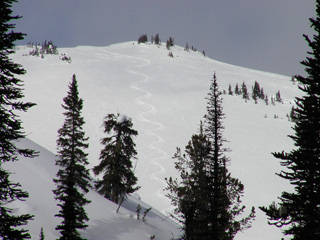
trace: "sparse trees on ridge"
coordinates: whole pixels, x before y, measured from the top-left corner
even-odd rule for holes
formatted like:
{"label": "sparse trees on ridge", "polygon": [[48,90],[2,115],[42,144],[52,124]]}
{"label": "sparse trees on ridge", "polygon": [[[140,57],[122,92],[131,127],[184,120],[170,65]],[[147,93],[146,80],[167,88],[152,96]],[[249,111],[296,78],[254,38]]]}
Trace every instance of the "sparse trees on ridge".
{"label": "sparse trees on ridge", "polygon": [[29,158],[35,156],[35,151],[28,149],[17,148],[16,141],[23,139],[25,137],[21,121],[17,113],[20,111],[25,112],[35,104],[22,101],[24,96],[22,87],[24,83],[17,77],[25,73],[25,71],[20,64],[15,63],[10,59],[9,55],[13,53],[14,43],[17,40],[23,40],[24,34],[11,30],[16,26],[11,21],[19,19],[19,16],[13,16],[11,8],[15,0],[2,0],[0,3],[0,53],[0,63],[1,67],[0,78],[0,164],[0,238],[4,240],[15,240],[30,239],[30,235],[24,227],[33,216],[29,214],[25,214],[17,215],[6,203],[28,199],[28,193],[24,191],[19,183],[15,183],[10,180],[10,173],[4,169],[4,163],[17,161],[19,156]]}
{"label": "sparse trees on ridge", "polygon": [[294,240],[316,240],[320,239],[320,146],[320,81],[319,75],[320,71],[320,54],[320,0],[316,0],[316,18],[310,18],[311,26],[316,31],[312,39],[305,35],[304,36],[310,48],[309,55],[302,63],[305,67],[306,77],[300,75],[295,77],[299,84],[299,88],[304,95],[296,98],[296,106],[294,110],[294,134],[290,137],[294,142],[295,147],[289,152],[278,152],[273,154],[276,158],[280,160],[281,165],[286,168],[277,174],[282,178],[288,180],[295,190],[283,191],[277,203],[273,203],[266,207],[261,207],[268,217],[269,223],[283,229],[283,233],[289,236]]}
{"label": "sparse trees on ridge", "polygon": [[62,222],[55,228],[60,232],[60,240],[83,240],[78,230],[81,229],[85,229],[87,226],[86,222],[89,220],[84,208],[85,205],[91,202],[85,198],[85,194],[89,191],[91,178],[90,177],[89,171],[86,167],[88,164],[87,156],[88,154],[84,152],[88,147],[87,143],[88,139],[85,135],[83,128],[84,120],[82,116],[83,100],[79,97],[77,80],[75,75],[73,75],[69,88],[67,96],[63,100],[64,102],[62,106],[65,110],[64,114],[65,120],[63,125],[58,132],[57,149],[58,153],[56,163],[59,168],[57,176],[54,180],[57,186],[53,191],[55,195],[55,199],[59,201],[58,205],[60,208],[60,212],[54,216],[62,218]]}
{"label": "sparse trees on ridge", "polygon": [[123,115],[117,114],[118,115],[109,114],[105,117],[104,124],[104,132],[108,135],[101,140],[101,142],[104,146],[100,154],[100,163],[92,169],[96,175],[103,173],[102,179],[96,181],[96,187],[99,193],[103,194],[108,199],[121,205],[121,201],[123,201],[127,194],[132,193],[140,188],[136,186],[137,180],[132,168],[132,162],[136,157],[137,153],[135,149],[135,144],[133,140],[133,136],[137,136],[138,132],[132,128],[133,125],[131,119]]}

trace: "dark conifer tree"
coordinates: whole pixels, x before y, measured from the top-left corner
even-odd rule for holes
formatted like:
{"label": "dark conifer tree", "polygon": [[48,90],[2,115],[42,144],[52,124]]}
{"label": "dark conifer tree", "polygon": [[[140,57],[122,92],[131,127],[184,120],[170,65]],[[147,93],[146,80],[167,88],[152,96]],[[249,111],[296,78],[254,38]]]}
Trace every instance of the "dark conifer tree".
{"label": "dark conifer tree", "polygon": [[184,49],[185,51],[189,51],[189,44],[187,42]]}
{"label": "dark conifer tree", "polygon": [[252,220],[255,216],[254,207],[248,217],[241,218],[241,214],[244,212],[245,208],[241,203],[241,199],[244,187],[238,179],[232,177],[228,171],[226,165],[227,159],[225,155],[226,150],[223,145],[225,141],[222,135],[224,128],[222,122],[224,115],[222,109],[222,103],[221,92],[219,91],[215,74],[210,87],[208,98],[207,113],[205,116],[205,124],[204,131],[201,124],[200,130],[200,134],[194,135],[182,154],[179,148],[174,156],[176,160],[175,165],[180,174],[180,181],[172,178],[167,179],[167,185],[168,196],[175,207],[175,213],[178,219],[182,222],[184,229],[184,239],[191,240],[203,240],[208,239],[225,240],[229,240],[233,239],[237,232],[246,228],[250,227]]}
{"label": "dark conifer tree", "polygon": [[260,94],[261,92],[259,83],[256,81],[255,82],[255,83],[252,89],[252,96],[253,100],[257,103],[258,98],[260,98]]}
{"label": "dark conifer tree", "polygon": [[108,114],[105,119],[104,124],[104,132],[108,135],[100,141],[104,146],[100,154],[100,164],[94,167],[93,171],[96,175],[103,173],[102,179],[96,182],[96,187],[98,191],[110,200],[116,203],[121,203],[127,194],[132,193],[140,188],[136,186],[137,180],[132,168],[132,160],[136,158],[137,153],[135,149],[135,144],[132,138],[139,133],[131,127],[133,126],[131,119],[119,114],[116,115],[112,114]]}
{"label": "dark conifer tree", "polygon": [[171,45],[170,44],[169,40],[166,41],[166,46],[167,50],[170,50]]}
{"label": "dark conifer tree", "polygon": [[174,38],[173,37],[169,37],[168,41],[171,48],[172,47],[174,46]]}
{"label": "dark conifer tree", "polygon": [[281,99],[280,89],[276,94],[275,100],[278,102],[282,103],[282,97]]}
{"label": "dark conifer tree", "polygon": [[40,235],[39,236],[39,240],[45,240],[45,235],[44,234],[43,227],[41,227]]}
{"label": "dark conifer tree", "polygon": [[82,116],[83,100],[79,98],[78,87],[75,75],[73,75],[69,88],[67,96],[63,100],[64,102],[62,106],[65,110],[64,114],[65,118],[65,122],[58,132],[57,148],[58,154],[56,164],[59,168],[56,179],[53,179],[57,186],[54,191],[55,199],[59,201],[58,205],[60,208],[60,212],[54,216],[62,218],[62,222],[55,228],[61,233],[60,240],[81,240],[84,239],[80,236],[79,229],[85,229],[87,226],[88,217],[83,206],[91,202],[85,198],[85,194],[89,191],[91,178],[90,177],[89,171],[86,167],[88,164],[87,156],[88,154],[84,152],[88,147],[87,143],[88,139],[85,135],[83,128],[84,120]]}
{"label": "dark conifer tree", "polygon": [[231,95],[233,95],[233,93],[231,85],[229,84],[228,90],[228,94]]}
{"label": "dark conifer tree", "polygon": [[265,99],[265,95],[263,87],[262,89],[261,87],[260,92],[259,98],[263,100]]}
{"label": "dark conifer tree", "polygon": [[21,111],[25,112],[34,105],[33,103],[21,101],[24,96],[22,87],[24,83],[17,77],[25,73],[25,71],[20,64],[14,63],[10,57],[10,54],[14,53],[14,41],[24,39],[24,34],[12,31],[15,26],[12,21],[19,19],[21,16],[13,16],[11,8],[15,0],[2,0],[0,3],[0,81],[0,169],[0,239],[9,240],[15,240],[30,239],[30,235],[27,230],[23,228],[33,216],[26,214],[19,215],[14,213],[12,209],[8,207],[7,203],[19,200],[24,200],[28,197],[28,193],[22,190],[21,185],[10,180],[10,173],[4,167],[5,163],[17,161],[19,156],[26,157],[35,157],[35,151],[28,149],[21,149],[16,146],[16,141],[25,138],[21,120],[19,119],[18,112]]}
{"label": "dark conifer tree", "polygon": [[249,100],[249,95],[246,84],[245,83],[244,81],[241,86],[241,90],[243,99],[248,100]]}
{"label": "dark conifer tree", "polygon": [[178,148],[173,158],[175,161],[175,167],[178,171],[180,176],[180,180],[170,178],[166,180],[168,186],[164,189],[168,192],[166,196],[168,197],[175,208],[172,216],[182,224],[184,232],[183,239],[187,240],[202,239],[200,240],[210,239],[208,220],[209,222],[208,211],[210,202],[208,189],[209,181],[206,168],[210,160],[211,144],[203,133],[202,124],[200,126],[200,133],[193,135],[187,146],[185,148],[185,154]]}
{"label": "dark conifer tree", "polygon": [[138,39],[138,44],[142,43],[146,43],[148,40],[147,34],[145,34],[141,35]]}
{"label": "dark conifer tree", "polygon": [[269,223],[281,228],[284,227],[283,233],[292,237],[293,240],[316,240],[320,239],[320,146],[320,81],[320,0],[316,0],[316,18],[310,18],[311,26],[316,31],[312,39],[305,35],[304,36],[310,48],[309,55],[302,63],[305,67],[306,77],[300,75],[295,77],[299,84],[299,89],[303,92],[302,96],[296,98],[294,129],[294,134],[290,137],[294,142],[295,148],[289,152],[272,153],[276,158],[280,160],[281,165],[286,169],[277,174],[282,178],[288,180],[295,190],[284,191],[279,198],[279,202],[271,204],[269,207],[260,207],[268,215]]}
{"label": "dark conifer tree", "polygon": [[[224,116],[222,105],[222,100],[221,93],[219,90],[215,74],[214,74],[207,100],[207,113],[205,116],[205,133],[211,143],[210,163],[207,168],[210,185],[210,203],[209,214],[210,212],[209,233],[212,239],[225,240],[234,238],[235,234],[239,231],[251,226],[251,222],[255,215],[255,211],[253,207],[250,213],[247,217],[237,220],[244,211],[245,206],[241,205],[241,197],[243,194],[244,187],[238,179],[232,177],[228,171],[227,166],[228,159],[225,154],[229,150],[224,147],[225,140],[222,135],[224,130],[223,122]],[[244,92],[246,87],[242,87]]]}
{"label": "dark conifer tree", "polygon": [[157,33],[154,38],[154,42],[156,45],[160,45],[161,43],[161,41],[158,33]]}
{"label": "dark conifer tree", "polygon": [[266,105],[269,105],[269,99],[268,95],[265,95],[265,96],[264,100]]}
{"label": "dark conifer tree", "polygon": [[240,95],[241,93],[239,89],[238,82],[235,87],[235,93],[236,95]]}

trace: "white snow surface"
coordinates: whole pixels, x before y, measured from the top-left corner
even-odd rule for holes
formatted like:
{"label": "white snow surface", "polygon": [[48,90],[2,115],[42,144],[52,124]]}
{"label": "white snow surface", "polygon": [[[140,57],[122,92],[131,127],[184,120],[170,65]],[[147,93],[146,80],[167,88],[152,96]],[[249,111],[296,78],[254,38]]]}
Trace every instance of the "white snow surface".
{"label": "white snow surface", "polygon": [[[233,89],[237,83],[245,82],[250,92],[254,82],[258,81],[266,94],[270,97],[280,90],[283,102],[268,106],[260,99],[256,105],[253,100],[245,101],[239,96],[223,95],[223,104],[225,115],[224,123],[225,127],[224,136],[227,140],[226,145],[231,151],[226,154],[230,159],[229,168],[233,176],[239,178],[245,186],[244,201],[248,208],[268,205],[278,197],[283,190],[290,190],[290,185],[275,175],[281,168],[278,160],[273,157],[271,152],[289,150],[293,147],[293,142],[286,136],[292,133],[292,123],[288,121],[286,115],[291,109],[294,97],[299,94],[297,86],[290,81],[290,77],[248,69],[219,62],[192,51],[188,52],[177,46],[171,48],[174,58],[169,57],[167,49],[163,46],[126,42],[103,47],[81,46],[73,48],[59,48],[59,54],[64,53],[72,58],[72,63],[61,61],[58,55],[47,55],[43,58],[25,55],[31,50],[25,46],[19,46],[12,58],[27,70],[27,74],[21,77],[25,84],[25,99],[38,104],[21,116],[28,139],[18,144],[38,150],[41,155],[34,159],[23,159],[8,166],[13,173],[12,177],[20,182],[31,196],[26,202],[15,202],[14,206],[18,212],[35,214],[34,221],[30,222],[28,227],[34,239],[38,237],[41,226],[45,229],[46,239],[55,239],[58,235],[54,228],[61,220],[54,217],[58,210],[52,191],[54,185],[52,180],[57,172],[57,168],[54,163],[56,148],[57,131],[63,124],[62,98],[66,96],[69,82],[75,72],[79,85],[79,95],[84,101],[83,115],[86,122],[84,128],[89,139],[89,154],[90,168],[98,164],[101,148],[100,139],[104,136],[102,124],[104,117],[110,113],[119,113],[131,119],[135,128],[139,134],[135,139],[137,146],[138,157],[135,170],[141,189],[131,197],[117,215],[116,206],[93,191],[88,194],[88,198],[92,201],[87,207],[90,220],[88,229],[83,233],[89,240],[109,239],[136,240],[149,239],[151,235],[155,235],[157,240],[168,240],[179,235],[178,227],[166,216],[172,209],[163,189],[165,185],[164,177],[177,176],[172,158],[177,146],[183,149],[193,134],[197,133],[200,121],[206,110],[206,98],[209,88],[210,81],[215,71],[221,90],[227,90],[230,83]],[[257,208],[257,217],[252,227],[236,236],[236,240],[268,240],[279,239],[282,235],[280,230],[267,224],[266,216]],[[137,203],[147,206],[151,205],[155,209],[144,223],[135,219],[135,210]]]}

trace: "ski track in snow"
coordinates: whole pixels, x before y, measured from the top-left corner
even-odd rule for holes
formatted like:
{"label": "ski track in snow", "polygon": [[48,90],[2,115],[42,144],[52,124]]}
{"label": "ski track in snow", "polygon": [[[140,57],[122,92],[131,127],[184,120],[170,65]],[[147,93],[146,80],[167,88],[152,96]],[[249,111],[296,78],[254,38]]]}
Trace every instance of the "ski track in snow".
{"label": "ski track in snow", "polygon": [[[159,183],[160,186],[165,186],[165,181],[159,176],[164,176],[166,172],[165,167],[161,163],[161,159],[167,158],[167,153],[159,147],[165,140],[157,133],[164,129],[164,125],[160,122],[154,121],[148,118],[149,115],[156,115],[157,109],[152,104],[148,103],[148,99],[152,98],[152,93],[147,90],[142,88],[141,85],[149,82],[151,77],[137,70],[140,68],[148,67],[152,62],[148,59],[122,54],[115,52],[105,50],[106,54],[112,55],[116,57],[121,57],[128,58],[136,60],[139,63],[133,67],[128,67],[125,69],[128,73],[139,76],[141,79],[136,82],[131,84],[130,88],[142,94],[135,99],[136,104],[141,106],[143,110],[139,113],[137,119],[142,122],[153,127],[144,129],[146,135],[151,136],[154,140],[149,143],[148,147],[152,153],[156,153],[156,156],[151,158],[150,161],[159,170],[154,172],[150,173],[149,178]],[[160,198],[166,198],[162,192],[161,187],[156,191],[156,195]],[[161,212],[167,213],[169,209],[165,209]]]}

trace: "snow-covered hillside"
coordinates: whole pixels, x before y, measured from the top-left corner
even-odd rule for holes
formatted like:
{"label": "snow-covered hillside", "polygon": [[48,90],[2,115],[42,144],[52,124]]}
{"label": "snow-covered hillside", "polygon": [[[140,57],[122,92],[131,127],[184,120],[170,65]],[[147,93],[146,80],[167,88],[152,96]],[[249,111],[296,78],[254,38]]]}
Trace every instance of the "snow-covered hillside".
{"label": "snow-covered hillside", "polygon": [[[51,190],[53,186],[51,178],[55,175],[54,156],[56,146],[57,130],[62,126],[63,120],[61,103],[73,73],[77,76],[80,97],[84,99],[83,115],[86,122],[85,131],[90,138],[89,156],[90,168],[97,164],[101,146],[99,141],[103,136],[102,119],[109,113],[121,113],[133,118],[134,128],[140,133],[136,139],[138,156],[135,170],[141,187],[138,193],[144,201],[165,214],[172,208],[162,189],[166,186],[163,178],[176,175],[171,157],[177,147],[184,148],[192,134],[196,133],[201,119],[205,112],[206,102],[205,98],[208,92],[210,79],[215,71],[221,89],[227,90],[230,83],[233,89],[238,82],[239,86],[245,82],[250,92],[256,80],[270,98],[279,90],[284,103],[266,104],[260,99],[256,105],[253,100],[245,101],[239,96],[224,95],[225,127],[225,138],[229,141],[227,145],[232,151],[227,155],[231,158],[230,168],[232,175],[239,178],[245,185],[245,202],[249,207],[267,205],[281,193],[289,185],[274,174],[280,170],[279,162],[272,157],[271,152],[290,149],[292,143],[287,136],[291,131],[291,125],[286,116],[293,104],[293,99],[298,93],[297,86],[292,83],[290,77],[257,71],[222,63],[208,58],[197,52],[187,51],[180,47],[172,47],[173,58],[168,56],[168,50],[163,46],[127,42],[104,47],[94,47],[84,46],[73,48],[59,48],[59,54],[64,53],[72,58],[72,62],[61,61],[58,55],[47,55],[43,58],[27,55],[31,49],[21,45],[13,57],[15,61],[23,65],[27,72],[22,78],[25,82],[25,94],[27,100],[38,104],[21,116],[28,138],[36,143],[28,141],[24,143],[40,150],[41,156],[34,160],[23,160],[15,164],[16,177],[30,193],[30,200],[18,206],[23,210],[35,214],[35,220],[31,224],[32,235],[37,236],[42,225],[45,229],[49,239],[54,239],[55,234],[54,227],[57,221],[53,216],[57,211]],[[88,208],[91,221],[87,233],[88,239],[147,239],[154,233],[159,240],[167,240],[177,233],[176,226],[168,220],[158,221],[160,215],[144,224],[129,216],[135,214],[125,210],[119,214],[115,214],[115,206],[91,191],[90,196],[92,202]],[[237,235],[236,240],[271,240],[280,238],[280,231],[268,225],[264,214],[257,209],[257,217],[251,229]]]}

